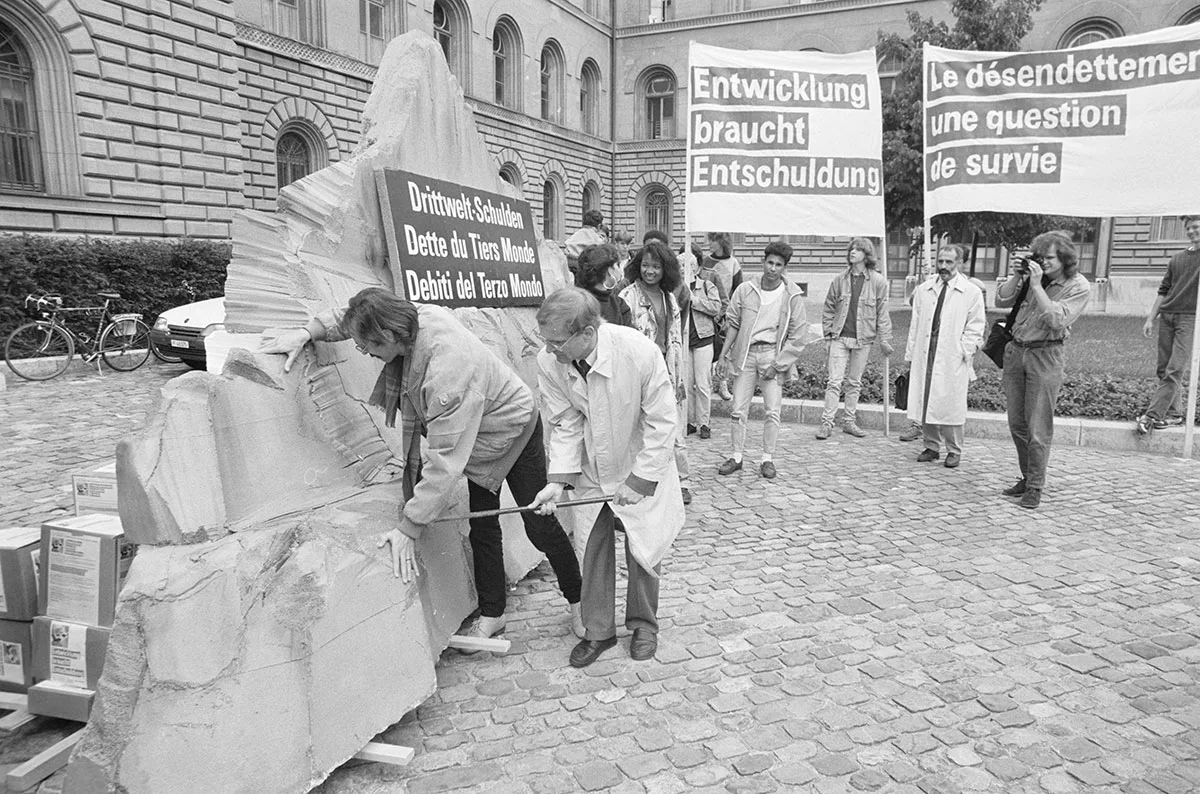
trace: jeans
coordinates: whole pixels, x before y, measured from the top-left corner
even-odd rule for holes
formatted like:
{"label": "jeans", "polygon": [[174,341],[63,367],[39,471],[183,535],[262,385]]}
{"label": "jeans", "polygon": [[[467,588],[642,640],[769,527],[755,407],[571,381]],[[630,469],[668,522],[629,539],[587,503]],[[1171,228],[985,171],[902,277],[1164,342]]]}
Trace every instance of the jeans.
{"label": "jeans", "polygon": [[773,455],[779,434],[782,399],[782,374],[775,371],[776,350],[774,345],[752,345],[749,349],[745,365],[735,378],[733,390],[733,404],[731,413],[733,454],[739,460],[744,452],[748,411],[756,386],[761,388],[766,414],[763,431],[763,454]]}
{"label": "jeans", "polygon": [[[600,510],[587,540],[583,569],[586,573],[582,594],[581,615],[585,629],[585,638],[589,640],[605,640],[615,636],[615,607],[616,585],[615,537],[617,531],[624,532],[624,527],[606,503]],[[626,537],[625,550],[627,572],[626,615],[625,625],[629,629],[648,629],[657,635],[658,623],[656,615],[659,601],[659,579],[646,571],[634,560]],[[654,572],[662,570],[659,565]]]}
{"label": "jeans", "polygon": [[1009,428],[1017,453],[1019,467],[1028,487],[1040,489],[1044,487],[1045,477],[1053,435],[1053,421],[1056,402],[1063,379],[1064,345],[1057,345],[1033,349],[1023,348],[1010,342],[1006,348],[1002,380],[1006,397]]}
{"label": "jeans", "polygon": [[861,391],[861,380],[870,352],[870,346],[858,346],[857,340],[838,337],[830,341],[828,361],[828,376],[822,422],[832,425],[836,414],[842,385],[845,377],[845,424],[855,424],[858,399]]}
{"label": "jeans", "polygon": [[689,421],[698,426],[710,425],[712,388],[711,368],[714,349],[712,343],[701,347],[691,349],[691,387],[689,391],[689,402],[688,411]]}
{"label": "jeans", "polygon": [[[470,543],[473,554],[476,587],[481,615],[488,617],[498,617],[504,614],[506,603],[506,584],[501,525],[498,516],[470,519]],[[573,547],[555,515],[542,516],[530,511],[521,514],[527,535],[532,544],[546,555],[556,575],[560,589],[569,603],[579,603],[581,595],[580,567]],[[533,434],[506,476],[506,481],[517,505],[528,505],[547,483],[547,471],[542,426],[540,418]],[[500,506],[500,495],[468,480],[470,511],[495,510]]]}
{"label": "jeans", "polygon": [[1169,313],[1160,315],[1157,342],[1157,376],[1159,383],[1146,413],[1153,419],[1161,420],[1182,418],[1182,390],[1181,385],[1190,363],[1195,315]]}

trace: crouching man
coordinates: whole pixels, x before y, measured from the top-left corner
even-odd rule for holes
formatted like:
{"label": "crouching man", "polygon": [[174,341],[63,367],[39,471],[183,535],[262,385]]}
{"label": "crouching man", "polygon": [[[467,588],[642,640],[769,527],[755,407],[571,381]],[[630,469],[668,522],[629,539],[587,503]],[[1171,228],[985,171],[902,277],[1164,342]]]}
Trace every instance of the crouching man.
{"label": "crouching man", "polygon": [[[260,352],[287,354],[286,372],[308,340],[333,342],[353,338],[356,350],[385,362],[369,402],[384,409],[386,426],[393,427],[399,410],[406,453],[403,506],[398,527],[380,536],[379,546],[389,545],[395,575],[407,583],[419,575],[414,544],[430,524],[447,512],[459,477],[467,476],[471,512],[499,509],[499,489],[506,481],[517,504],[527,506],[546,485],[546,464],[541,421],[531,389],[445,308],[409,302],[382,288],[368,288],[353,296],[347,309],[322,313],[303,329],[270,330]],[[505,628],[506,585],[500,521],[494,516],[470,519],[470,538],[481,618],[463,633],[472,636],[493,637]],[[575,634],[584,636],[580,615],[580,572],[573,546],[555,516],[522,513],[530,542],[547,556],[570,607]],[[422,468],[420,436],[427,439],[427,460]]]}
{"label": "crouching man", "polygon": [[550,295],[536,315],[546,347],[539,357],[539,381],[550,431],[548,484],[534,500],[542,513],[551,514],[568,486],[574,486],[575,499],[605,495],[613,498],[598,511],[584,545],[582,607],[585,638],[571,651],[570,664],[584,668],[617,643],[615,619],[615,531],[624,530],[628,579],[625,626],[632,631],[630,654],[634,660],[649,660],[657,651],[660,564],[684,522],[684,511],[674,453],[674,439],[678,420],[675,395],[662,355],[655,343],[636,330],[602,322],[598,301],[581,288],[565,288]]}

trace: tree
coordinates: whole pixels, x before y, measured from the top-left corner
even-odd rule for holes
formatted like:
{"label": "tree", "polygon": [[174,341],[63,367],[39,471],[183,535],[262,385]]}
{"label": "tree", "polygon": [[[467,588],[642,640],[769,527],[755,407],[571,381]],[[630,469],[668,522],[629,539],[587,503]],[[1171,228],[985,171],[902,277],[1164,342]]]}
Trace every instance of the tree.
{"label": "tree", "polygon": [[[877,51],[881,58],[894,58],[902,63],[892,94],[883,97],[883,164],[885,176],[885,216],[889,228],[920,227],[923,223],[923,94],[922,43],[951,49],[1007,52],[1021,50],[1020,43],[1033,28],[1032,16],[1044,0],[953,0],[950,6],[954,24],[923,18],[913,10],[907,13],[910,35],[879,32]],[[1007,247],[1025,243],[1038,233],[1055,227],[1078,231],[1091,225],[1091,219],[1011,213],[978,212],[943,214],[934,219],[934,234],[948,233],[956,240],[970,239],[973,235]]]}

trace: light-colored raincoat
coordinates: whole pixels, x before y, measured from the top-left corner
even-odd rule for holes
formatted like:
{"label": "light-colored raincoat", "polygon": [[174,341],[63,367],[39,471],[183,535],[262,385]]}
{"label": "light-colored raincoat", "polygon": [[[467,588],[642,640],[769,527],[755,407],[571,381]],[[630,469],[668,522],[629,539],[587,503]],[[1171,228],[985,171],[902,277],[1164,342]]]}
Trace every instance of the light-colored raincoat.
{"label": "light-colored raincoat", "polygon": [[948,284],[941,315],[939,335],[930,384],[928,413],[923,412],[928,355],[933,317],[942,283],[940,278],[927,279],[914,290],[912,319],[910,324],[905,360],[911,362],[909,381],[908,416],[910,420],[938,425],[964,425],[966,420],[968,384],[975,377],[971,359],[983,342],[987,324],[982,291],[961,273],[957,273]]}

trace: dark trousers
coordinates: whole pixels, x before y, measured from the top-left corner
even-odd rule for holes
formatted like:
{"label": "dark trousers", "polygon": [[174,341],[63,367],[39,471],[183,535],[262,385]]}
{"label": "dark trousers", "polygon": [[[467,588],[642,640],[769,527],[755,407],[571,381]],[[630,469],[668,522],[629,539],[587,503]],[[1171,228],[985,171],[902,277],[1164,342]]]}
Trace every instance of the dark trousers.
{"label": "dark trousers", "polygon": [[[584,580],[581,608],[586,640],[603,640],[616,636],[615,613],[616,579],[615,532],[625,530],[622,524],[606,503],[598,514],[588,539],[583,562]],[[628,576],[626,596],[626,617],[625,624],[628,629],[648,629],[656,635],[658,629],[657,612],[659,596],[659,579],[644,570],[633,557],[626,537],[625,554]]]}
{"label": "dark trousers", "polygon": [[1157,376],[1159,384],[1146,413],[1152,418],[1161,420],[1182,418],[1182,381],[1190,363],[1195,315],[1170,313],[1160,315],[1157,342]]}
{"label": "dark trousers", "polygon": [[1009,429],[1016,448],[1021,473],[1029,488],[1044,488],[1045,476],[1053,435],[1053,421],[1056,402],[1063,379],[1064,345],[1030,349],[1010,343],[1006,348],[1003,372],[1003,382],[1006,398]]}
{"label": "dark trousers", "polygon": [[[498,617],[504,614],[506,603],[506,582],[501,525],[498,516],[471,519],[469,538],[473,553],[476,586],[481,614],[488,617]],[[528,538],[535,547],[546,555],[556,575],[560,589],[569,603],[578,603],[581,595],[580,567],[572,545],[556,517],[526,512],[521,514]],[[547,484],[547,470],[542,427],[540,418],[534,432],[507,475],[506,481],[517,504],[523,506],[531,503],[536,495]],[[500,494],[468,481],[470,511],[495,510],[500,507]]]}

